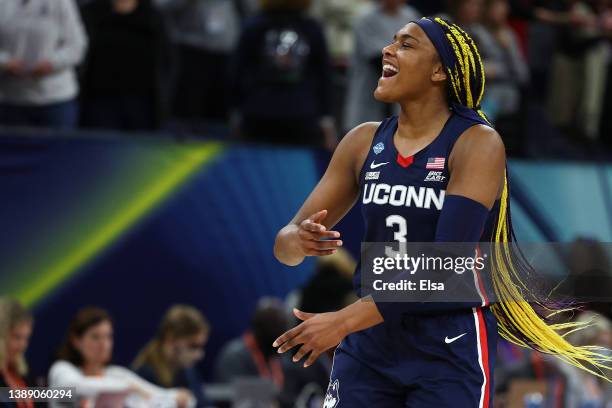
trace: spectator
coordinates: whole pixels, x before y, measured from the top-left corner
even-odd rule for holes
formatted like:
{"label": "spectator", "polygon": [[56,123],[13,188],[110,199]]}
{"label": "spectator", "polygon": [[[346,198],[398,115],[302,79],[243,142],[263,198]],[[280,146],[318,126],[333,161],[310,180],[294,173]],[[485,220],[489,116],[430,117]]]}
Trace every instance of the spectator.
{"label": "spectator", "polygon": [[312,313],[321,313],[335,311],[340,309],[352,303],[356,300],[352,282],[352,278],[356,265],[355,261],[350,254],[345,250],[340,248],[335,254],[317,259],[317,265],[315,273],[301,290],[297,300],[292,302],[298,309],[304,311]]}
{"label": "spectator", "polygon": [[484,64],[487,81],[487,91],[483,103],[483,107],[489,119],[495,122],[497,117],[506,117],[514,115],[518,112],[520,104],[521,87],[527,84],[529,76],[527,65],[520,49],[517,37],[512,29],[508,24],[509,5],[507,0],[488,0],[485,7],[484,20],[485,30],[479,31],[479,47]]}
{"label": "spectator", "polygon": [[[601,29],[604,36],[607,40],[608,48],[612,55],[612,2],[608,0],[603,2],[599,9]],[[612,112],[612,58],[609,58],[607,65],[606,87],[602,110],[604,112]],[[603,118],[602,119],[600,125],[600,134],[608,148],[608,150],[612,150],[612,122]]]}
{"label": "spectator", "polygon": [[241,14],[249,11],[250,2],[243,0],[155,0],[156,4],[160,7],[169,24],[173,41],[178,47],[179,67],[173,101],[173,114],[178,118],[194,122],[203,121],[226,121],[228,105],[227,96],[227,73],[229,58],[236,44],[240,31]]}
{"label": "spectator", "polygon": [[450,19],[457,24],[458,24],[472,35],[478,34],[474,32],[483,29],[480,25],[483,16],[484,0],[458,0],[450,2],[449,7]]}
{"label": "spectator", "polygon": [[[30,385],[26,377],[28,373],[28,369],[24,355],[27,348],[30,336],[32,332],[33,320],[32,316],[21,304],[14,300],[6,298],[0,298],[0,387],[19,388],[23,388]],[[0,402],[0,407],[13,408],[34,408],[33,400],[27,399],[12,403],[4,403]]]}
{"label": "spectator", "polygon": [[[612,387],[609,382],[598,378],[561,360],[546,356],[545,358],[564,375],[567,390],[563,407],[603,407],[612,398]],[[609,350],[612,346],[612,322],[596,312],[587,311],[579,315],[575,321],[588,325],[584,328],[570,333],[566,336],[570,343],[581,346],[589,345],[603,347]]]}
{"label": "spectator", "polygon": [[165,64],[169,59],[169,44],[161,15],[153,6],[150,0],[94,0],[82,8],[82,12],[90,43],[82,78],[83,123],[88,127],[127,130],[152,130],[159,127],[162,116],[162,96],[161,91]]}
{"label": "spectator", "polygon": [[404,0],[377,0],[375,5],[356,20],[354,28],[355,44],[349,75],[349,84],[344,125],[345,130],[351,129],[366,121],[378,121],[398,112],[397,108],[374,100],[373,93],[382,70],[382,49],[390,43],[398,30],[409,22],[420,17],[419,12],[415,9],[406,5]]}
{"label": "spectator", "polygon": [[226,384],[242,377],[258,377],[268,379],[277,385],[280,390],[283,386],[285,378],[282,367],[281,357],[272,346],[273,341],[284,332],[288,327],[289,322],[282,302],[273,298],[263,298],[258,303],[252,321],[250,330],[240,337],[227,344],[222,350],[216,363],[215,380]]}
{"label": "spectator", "polygon": [[562,87],[553,85],[549,87],[548,102],[548,112],[552,122],[570,133],[592,141],[599,139],[599,126],[601,118],[605,88],[608,45],[602,40],[606,30],[601,24],[591,1],[573,1],[562,4],[560,11],[543,8],[536,9],[536,15],[540,20],[558,26],[559,45],[553,58],[550,78],[551,84],[564,83]]}
{"label": "spectator", "polygon": [[183,305],[175,305],[168,310],[162,320],[156,335],[144,348],[137,357],[133,365],[135,372],[143,378],[157,385],[167,388],[175,387],[188,388],[196,398],[198,407],[208,406],[202,390],[203,383],[194,365],[204,357],[204,347],[208,339],[210,329],[207,321],[203,315],[195,308]]}
{"label": "spectator", "polygon": [[589,302],[589,309],[602,315],[607,319],[612,319],[612,305],[609,301],[612,290],[612,266],[606,245],[596,240],[581,237],[574,240],[567,248],[565,259],[569,274],[559,286],[558,292],[580,302]]}
{"label": "spectator", "polygon": [[231,81],[232,106],[235,111],[234,124],[248,140],[311,145],[334,147],[337,141],[334,124],[331,114],[331,73],[328,52],[322,28],[315,20],[305,14],[310,0],[262,0],[262,12],[248,20],[242,33],[233,59]]}
{"label": "spectator", "polygon": [[449,2],[454,0],[411,0],[411,4],[417,9],[425,16],[434,16],[441,15],[446,9]]}
{"label": "spectator", "polygon": [[260,0],[243,0],[242,2],[238,2],[236,3],[237,7],[241,9],[241,13],[240,13],[243,19],[247,18],[255,14],[259,11],[259,4]]}
{"label": "spectator", "polygon": [[76,127],[78,120],[78,105],[77,101],[78,87],[74,68],[81,62],[86,46],[87,41],[74,0],[2,0],[0,4],[0,124],[16,126],[37,126],[67,129]]}
{"label": "spectator", "polygon": [[[81,406],[116,406],[137,407],[148,401],[166,407],[189,407],[194,405],[194,399],[188,391],[180,389],[164,390],[144,380],[127,369],[109,364],[112,356],[113,340],[113,329],[111,319],[107,312],[101,309],[89,307],[80,310],[71,323],[63,345],[59,354],[59,360],[52,365],[49,374],[49,387],[74,387]],[[53,401],[51,407],[60,407],[62,403]]]}
{"label": "spectator", "polygon": [[484,16],[485,0],[458,0],[449,2],[448,10],[449,14],[443,14],[442,17],[460,25],[473,39],[478,47],[480,48],[481,44],[481,38],[486,36],[486,30],[482,23]]}
{"label": "spectator", "polygon": [[351,56],[354,49],[353,25],[355,20],[369,4],[370,0],[312,0],[311,14],[323,25],[329,47],[332,70],[331,82],[332,86],[332,115],[337,123],[343,123],[344,107],[346,103],[346,95],[348,86],[347,75]]}
{"label": "spectator", "polygon": [[348,59],[353,52],[354,46],[354,39],[352,29],[355,18],[361,13],[369,0],[314,0],[311,11],[313,15],[321,21],[324,27],[327,41],[329,45],[330,53],[335,65],[346,65]]}

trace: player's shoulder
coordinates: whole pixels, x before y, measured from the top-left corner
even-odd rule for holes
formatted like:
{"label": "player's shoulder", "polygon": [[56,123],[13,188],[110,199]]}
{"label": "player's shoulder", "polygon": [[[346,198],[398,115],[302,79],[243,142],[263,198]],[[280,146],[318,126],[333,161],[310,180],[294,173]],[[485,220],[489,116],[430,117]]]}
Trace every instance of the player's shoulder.
{"label": "player's shoulder", "polygon": [[354,128],[347,133],[340,142],[335,151],[332,162],[346,169],[349,169],[357,175],[367,157],[371,145],[377,130],[381,122],[367,122],[359,125]]}
{"label": "player's shoulder", "polygon": [[457,140],[455,146],[457,151],[468,151],[471,153],[477,153],[490,155],[493,154],[499,154],[505,152],[505,147],[502,139],[499,133],[491,127],[483,124],[477,124],[466,129]]}
{"label": "player's shoulder", "polygon": [[339,144],[337,150],[338,153],[352,155],[358,155],[369,150],[377,130],[381,123],[382,122],[365,122],[355,127],[346,134]]}
{"label": "player's shoulder", "polygon": [[377,130],[382,122],[365,122],[350,130],[344,138],[350,138],[355,139],[361,142],[365,141],[369,141],[371,143],[374,136]]}
{"label": "player's shoulder", "polygon": [[486,157],[486,162],[503,164],[505,161],[505,147],[502,138],[496,130],[489,126],[482,124],[478,124],[468,128],[459,136],[452,150],[450,160],[450,167],[455,167],[458,165],[467,165],[475,160],[481,160]]}

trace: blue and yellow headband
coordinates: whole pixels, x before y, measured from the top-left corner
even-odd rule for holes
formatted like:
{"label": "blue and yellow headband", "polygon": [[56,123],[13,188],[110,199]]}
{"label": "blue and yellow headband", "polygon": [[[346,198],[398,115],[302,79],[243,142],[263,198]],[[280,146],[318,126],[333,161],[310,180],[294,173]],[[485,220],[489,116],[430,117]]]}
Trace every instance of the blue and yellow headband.
{"label": "blue and yellow headband", "polygon": [[483,65],[477,48],[474,42],[465,31],[458,26],[440,18],[423,17],[419,20],[414,21],[425,33],[436,49],[444,66],[449,79],[451,99],[449,103],[454,112],[468,118],[490,126],[488,119],[480,109],[480,105],[484,92],[485,77]]}

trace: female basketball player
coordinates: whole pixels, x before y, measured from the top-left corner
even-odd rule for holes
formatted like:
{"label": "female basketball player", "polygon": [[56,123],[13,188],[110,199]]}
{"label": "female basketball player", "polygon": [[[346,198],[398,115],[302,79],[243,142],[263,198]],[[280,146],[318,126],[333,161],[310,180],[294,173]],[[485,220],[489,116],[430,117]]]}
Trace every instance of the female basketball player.
{"label": "female basketball player", "polygon": [[[339,232],[331,230],[357,200],[361,201],[366,227],[364,242],[475,242],[486,239],[506,245],[512,240],[503,142],[479,110],[484,91],[484,70],[474,42],[461,28],[444,20],[425,18],[408,24],[397,33],[393,42],[383,50],[382,75],[374,94],[379,101],[400,103],[401,113],[380,123],[365,123],[350,131],[339,145],[324,176],[291,222],[278,233],[274,255],[284,264],[297,265],[307,256],[321,256],[333,253],[342,243]],[[500,302],[490,306],[485,302],[470,308],[420,310],[415,303],[377,303],[363,299],[337,312],[316,314],[293,311],[303,322],[277,339],[274,345],[281,353],[299,346],[293,360],[298,361],[307,355],[305,366],[310,365],[323,352],[337,345],[325,407],[491,407],[493,390],[492,375],[497,333],[518,344],[558,355],[570,363],[597,374],[610,361],[593,349],[569,345],[559,334],[567,325],[549,325],[521,295],[511,278],[513,269],[526,268],[520,259],[494,251],[492,258],[492,280]],[[433,199],[428,206],[405,192],[412,187],[444,200],[439,207]],[[355,278],[359,292],[360,270],[358,266]]]}

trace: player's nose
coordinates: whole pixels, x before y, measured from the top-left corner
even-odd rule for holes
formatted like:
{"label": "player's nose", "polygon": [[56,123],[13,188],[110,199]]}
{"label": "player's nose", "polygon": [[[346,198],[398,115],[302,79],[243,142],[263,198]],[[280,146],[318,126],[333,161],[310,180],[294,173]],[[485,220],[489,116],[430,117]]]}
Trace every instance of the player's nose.
{"label": "player's nose", "polygon": [[395,45],[394,43],[390,43],[382,49],[382,55],[385,56],[391,56],[395,55]]}

